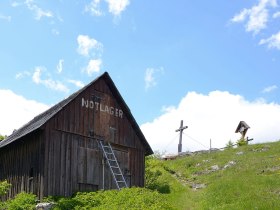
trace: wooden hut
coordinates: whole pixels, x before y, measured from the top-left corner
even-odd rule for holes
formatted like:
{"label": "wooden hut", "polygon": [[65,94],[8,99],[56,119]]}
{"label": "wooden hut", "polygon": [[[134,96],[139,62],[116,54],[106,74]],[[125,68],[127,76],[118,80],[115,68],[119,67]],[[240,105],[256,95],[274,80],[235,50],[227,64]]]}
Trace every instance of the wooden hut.
{"label": "wooden hut", "polygon": [[[36,117],[4,140],[0,142],[0,180],[7,180],[13,185],[6,198],[14,197],[20,191],[31,192],[37,195],[39,199],[50,195],[69,196],[78,191],[95,191],[101,189],[112,189],[120,187],[121,179],[115,177],[113,168],[120,168],[120,173],[125,181],[125,186],[144,186],[145,156],[153,153],[153,152],[126,104],[109,75],[106,72],[83,88]],[[109,163],[109,151],[104,150],[106,146],[111,146],[117,167]]]}
{"label": "wooden hut", "polygon": [[241,138],[244,139],[245,139],[245,136],[247,132],[250,127],[248,125],[245,121],[240,121],[235,131],[235,133],[239,133],[238,132],[241,134]]}

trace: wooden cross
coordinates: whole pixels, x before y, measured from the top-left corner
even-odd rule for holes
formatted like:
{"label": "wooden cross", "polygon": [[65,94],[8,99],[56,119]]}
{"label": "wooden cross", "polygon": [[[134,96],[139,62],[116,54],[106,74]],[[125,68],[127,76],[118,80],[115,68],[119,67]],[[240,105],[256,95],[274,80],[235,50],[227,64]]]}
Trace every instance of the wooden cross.
{"label": "wooden cross", "polygon": [[183,130],[188,128],[188,126],[183,126],[183,120],[181,120],[180,128],[174,131],[179,132],[180,132],[179,142],[178,147],[178,153],[181,153],[182,151],[182,136]]}

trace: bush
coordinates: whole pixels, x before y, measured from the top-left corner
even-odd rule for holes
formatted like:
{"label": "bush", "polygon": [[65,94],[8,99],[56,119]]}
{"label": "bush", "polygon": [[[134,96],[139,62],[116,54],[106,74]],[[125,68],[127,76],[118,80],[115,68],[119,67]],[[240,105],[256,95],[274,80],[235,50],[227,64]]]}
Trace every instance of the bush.
{"label": "bush", "polygon": [[151,190],[156,190],[161,193],[170,193],[170,187],[168,183],[164,180],[162,171],[158,169],[164,168],[166,170],[164,171],[170,172],[171,170],[169,171],[165,168],[160,160],[154,156],[150,156],[146,158],[145,180],[145,187]]}
{"label": "bush", "polygon": [[240,147],[241,146],[248,145],[248,141],[243,138],[240,138],[237,142],[237,146]]}
{"label": "bush", "polygon": [[11,184],[9,184],[6,180],[1,182],[0,183],[0,196],[2,196],[6,194],[11,186]]}
{"label": "bush", "polygon": [[139,210],[143,209],[165,210],[170,209],[170,210],[174,209],[165,199],[162,195],[155,191],[143,188],[125,188],[119,191],[117,190],[112,190],[93,192],[79,192],[72,198],[63,198],[59,199],[57,203],[53,209],[58,210],[68,210],[73,209],[78,210],[97,209],[104,210],[111,209],[109,210],[127,209],[131,210],[135,209]]}
{"label": "bush", "polygon": [[129,209],[134,210],[145,209],[164,210],[171,209],[169,210],[175,209],[166,201],[164,196],[155,191],[143,188],[125,188],[115,194],[115,196],[112,196],[110,191],[104,191],[103,193],[109,196],[105,196],[108,198],[107,202],[102,203],[97,209]]}
{"label": "bush", "polygon": [[[59,198],[55,198],[55,200],[52,200],[56,202],[55,206],[51,209],[56,210],[60,210],[79,209],[89,209],[98,206],[100,203],[100,198],[97,197],[97,192],[78,192],[74,197],[70,198],[62,198],[64,197]],[[51,198],[47,200],[50,201]]]}
{"label": "bush", "polygon": [[52,209],[55,210],[66,210],[75,209],[75,206],[77,206],[81,204],[82,203],[74,199],[70,198],[60,198]]}
{"label": "bush", "polygon": [[17,194],[15,198],[12,200],[7,201],[6,204],[8,210],[31,210],[35,209],[36,201],[36,195],[23,192]]}
{"label": "bush", "polygon": [[145,172],[145,187],[149,189],[154,190],[156,189],[156,185],[157,186],[159,181],[158,180],[159,178],[162,174],[162,172],[158,170],[154,170],[154,171],[148,168],[147,168]]}

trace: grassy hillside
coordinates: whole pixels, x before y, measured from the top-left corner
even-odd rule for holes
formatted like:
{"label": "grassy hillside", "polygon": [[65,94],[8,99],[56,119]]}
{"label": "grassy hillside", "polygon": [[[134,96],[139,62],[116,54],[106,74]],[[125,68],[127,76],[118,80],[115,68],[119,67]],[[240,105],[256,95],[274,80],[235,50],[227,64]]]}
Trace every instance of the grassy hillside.
{"label": "grassy hillside", "polygon": [[250,145],[228,150],[177,158],[176,160],[163,161],[161,160],[147,160],[153,163],[148,163],[149,167],[162,172],[160,179],[169,184],[170,189],[170,193],[165,194],[167,200],[179,209],[259,209],[280,209],[280,142]]}
{"label": "grassy hillside", "polygon": [[[57,204],[52,208],[57,210],[80,209],[138,209],[152,209],[156,210],[167,209],[177,209],[181,210],[194,209],[213,209],[239,210],[262,209],[267,210],[280,209],[280,142],[242,146],[238,148],[210,153],[196,154],[190,156],[180,157],[175,160],[164,161],[153,157],[148,157],[146,161],[146,188],[150,189],[137,188],[125,189],[119,191],[115,190],[84,193],[78,193],[70,198],[45,198]],[[21,193],[14,199],[4,203],[0,203],[0,210],[30,209],[34,209],[36,202],[36,196],[31,194]],[[2,193],[5,193],[8,186],[4,181],[0,187],[0,193],[3,186]]]}

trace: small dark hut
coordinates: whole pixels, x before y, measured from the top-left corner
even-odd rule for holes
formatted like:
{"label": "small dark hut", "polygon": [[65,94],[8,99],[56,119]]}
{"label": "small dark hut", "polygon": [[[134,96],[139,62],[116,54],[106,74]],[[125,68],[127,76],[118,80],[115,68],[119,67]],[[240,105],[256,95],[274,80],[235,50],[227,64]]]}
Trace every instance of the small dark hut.
{"label": "small dark hut", "polygon": [[245,139],[245,136],[247,132],[250,127],[248,125],[245,121],[240,121],[236,129],[235,133],[239,133],[243,136],[240,138]]}
{"label": "small dark hut", "polygon": [[[106,71],[105,73],[83,88],[36,117],[4,140],[0,142],[0,180],[7,180],[13,185],[5,199],[10,198],[22,191],[34,193],[41,199],[46,196],[69,196],[78,191],[95,191],[101,189],[113,189],[121,187],[118,182],[125,182],[125,187],[136,186],[144,187],[145,157],[153,152],[126,104],[109,75]],[[117,174],[113,175],[113,168],[120,169],[120,174],[124,180],[116,178]],[[113,153],[117,167],[109,163],[109,156]],[[113,149],[106,152],[106,145]]]}

